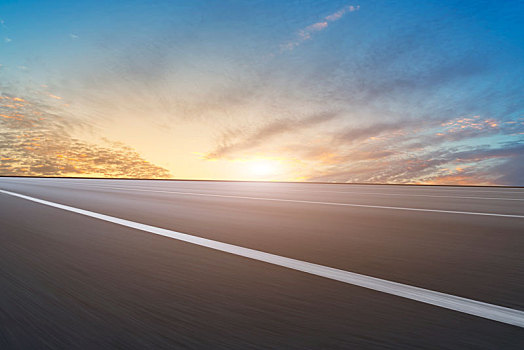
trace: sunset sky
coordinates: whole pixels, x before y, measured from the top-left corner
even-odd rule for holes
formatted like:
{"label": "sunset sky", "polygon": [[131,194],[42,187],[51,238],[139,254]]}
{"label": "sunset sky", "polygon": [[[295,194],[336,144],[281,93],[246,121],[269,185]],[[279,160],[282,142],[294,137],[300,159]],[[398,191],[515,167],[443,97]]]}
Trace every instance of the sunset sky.
{"label": "sunset sky", "polygon": [[0,5],[0,175],[74,176],[351,182],[524,185],[524,2],[520,1],[227,1],[170,0],[162,1],[21,1],[1,0]]}

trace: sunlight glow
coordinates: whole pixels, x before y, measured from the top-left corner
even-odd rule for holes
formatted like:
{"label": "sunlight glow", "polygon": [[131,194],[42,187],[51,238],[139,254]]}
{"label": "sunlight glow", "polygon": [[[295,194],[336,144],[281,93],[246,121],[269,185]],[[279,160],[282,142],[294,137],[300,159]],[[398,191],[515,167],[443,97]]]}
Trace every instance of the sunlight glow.
{"label": "sunlight glow", "polygon": [[258,177],[263,177],[275,175],[278,171],[278,164],[276,161],[269,159],[258,159],[249,162],[249,167],[252,174]]}

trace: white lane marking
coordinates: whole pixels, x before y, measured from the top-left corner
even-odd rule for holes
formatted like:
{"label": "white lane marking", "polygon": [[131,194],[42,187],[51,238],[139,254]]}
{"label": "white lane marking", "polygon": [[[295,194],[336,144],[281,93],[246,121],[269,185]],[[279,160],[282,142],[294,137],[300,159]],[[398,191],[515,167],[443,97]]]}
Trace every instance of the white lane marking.
{"label": "white lane marking", "polygon": [[[386,193],[367,192],[355,191],[339,191],[317,190],[289,189],[284,189],[287,191],[299,192],[316,193],[331,193],[350,194],[367,195],[390,196],[413,197],[420,197],[443,198],[468,199],[490,200],[519,201],[524,201],[524,198],[512,198],[490,197],[466,196],[443,196],[437,195],[415,194]],[[141,190],[157,190],[153,188],[139,187],[132,187],[121,185],[117,185],[120,189]],[[111,185],[102,185],[88,184],[84,186],[112,188],[114,187]]]}
{"label": "white lane marking", "polygon": [[493,200],[523,201],[524,201],[524,198],[512,198],[490,197],[466,196],[443,196],[439,195],[417,194],[411,194],[389,193],[363,192],[357,191],[339,191],[317,190],[313,190],[289,189],[291,191],[302,192],[306,192],[310,193],[313,192],[332,193],[355,194],[369,195],[390,196],[415,197],[445,198],[468,199]]}
{"label": "white lane marking", "polygon": [[[247,182],[223,181],[225,182],[215,181],[197,180],[193,181],[189,180],[185,181],[175,180],[143,180],[95,179],[69,178],[60,179],[54,178],[30,178],[27,180],[40,180],[50,182],[63,183],[63,181],[80,182],[92,181],[101,182],[145,182],[163,182],[167,184],[177,183],[185,185],[192,182],[201,182],[209,184],[229,184],[233,183],[246,184],[269,185],[296,185],[319,186],[334,185],[359,188],[367,187],[384,188],[392,188],[396,187],[415,191],[444,192],[442,191],[453,192],[484,193],[509,193],[524,194],[524,187],[498,187],[494,186],[491,190],[479,190],[474,186],[458,186],[453,189],[443,186],[421,185],[371,184],[361,184],[335,183],[323,184],[306,182],[300,183],[277,183],[272,183],[252,181],[253,182],[245,181]],[[15,178],[5,177],[10,180],[18,180],[25,181],[28,179],[20,178]],[[322,191],[323,192],[345,193],[342,191]],[[298,189],[293,191],[310,191],[308,190],[302,190]],[[523,189],[520,191],[513,191],[516,189]],[[518,201],[523,199],[514,199]],[[498,199],[506,199],[504,198],[495,198]]]}
{"label": "white lane marking", "polygon": [[296,203],[313,204],[339,206],[356,207],[379,209],[401,210],[408,211],[431,212],[451,214],[476,215],[481,216],[507,217],[524,219],[524,215],[507,214],[476,212],[457,211],[434,209],[415,208],[371,205],[344,203],[332,202],[312,201],[289,199],[265,198],[261,197],[239,196],[229,195],[207,194],[192,192],[167,191],[157,190],[144,190],[124,187],[102,186],[89,185],[95,188],[113,189],[127,191],[150,192],[159,193],[178,194],[196,196],[242,199],[268,201],[287,202]]}
{"label": "white lane marking", "polygon": [[444,308],[520,327],[524,328],[524,312],[517,310],[443,293],[377,278],[307,262],[230,244],[220,242],[166,229],[139,223],[86,210],[44,200],[0,189],[1,193],[71,212],[151,233],[167,237],[239,256],[280,266],[318,276],[366,288]]}

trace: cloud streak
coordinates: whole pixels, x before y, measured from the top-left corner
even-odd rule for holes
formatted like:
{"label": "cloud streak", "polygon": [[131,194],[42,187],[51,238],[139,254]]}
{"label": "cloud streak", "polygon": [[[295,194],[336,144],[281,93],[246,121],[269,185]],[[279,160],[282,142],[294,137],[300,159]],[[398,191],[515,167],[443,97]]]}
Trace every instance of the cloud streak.
{"label": "cloud streak", "polygon": [[256,147],[264,144],[268,142],[274,137],[283,135],[291,132],[296,133],[300,131],[335,119],[340,114],[333,112],[326,112],[312,115],[305,118],[296,119],[278,120],[273,121],[255,131],[249,132],[228,130],[222,135],[223,142],[212,151],[206,155],[206,159],[226,158],[233,155],[251,150]]}
{"label": "cloud streak", "polygon": [[281,45],[281,50],[292,50],[300,45],[304,42],[311,39],[314,34],[321,31],[325,29],[329,26],[329,23],[334,22],[339,20],[346,14],[350,12],[359,11],[360,6],[347,5],[338,11],[329,15],[324,17],[321,21],[314,23],[298,31],[296,39],[285,44]]}

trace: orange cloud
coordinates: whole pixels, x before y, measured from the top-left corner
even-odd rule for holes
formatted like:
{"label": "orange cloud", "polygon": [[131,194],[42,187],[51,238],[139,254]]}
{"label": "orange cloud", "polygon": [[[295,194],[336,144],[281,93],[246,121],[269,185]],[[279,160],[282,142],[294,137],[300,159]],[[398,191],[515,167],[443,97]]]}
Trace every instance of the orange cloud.
{"label": "orange cloud", "polygon": [[438,185],[469,185],[473,184],[478,185],[484,185],[488,186],[493,185],[497,185],[491,181],[484,179],[479,178],[471,175],[443,175],[428,181],[422,182],[419,184]]}
{"label": "orange cloud", "polygon": [[[148,162],[131,148],[123,144],[108,142],[107,146],[81,141],[72,137],[69,132],[71,124],[57,112],[47,113],[48,106],[44,109],[39,110],[40,106],[24,100],[24,104],[17,111],[17,116],[6,114],[0,114],[0,127],[2,131],[0,135],[0,151],[1,149],[0,175],[64,176],[128,177],[133,178],[167,178],[171,177],[170,173],[165,169]],[[2,100],[12,100],[2,95]]]}
{"label": "orange cloud", "polygon": [[494,119],[486,119],[482,120],[479,116],[475,116],[471,117],[466,117],[458,118],[454,120],[440,124],[446,128],[446,133],[454,133],[463,130],[467,129],[476,130],[480,130],[497,128],[500,124]]}

